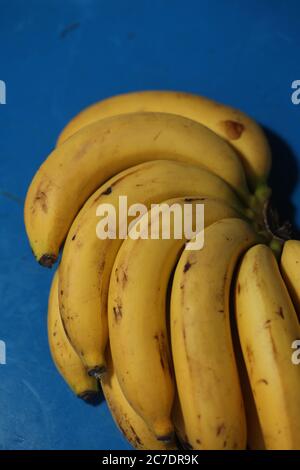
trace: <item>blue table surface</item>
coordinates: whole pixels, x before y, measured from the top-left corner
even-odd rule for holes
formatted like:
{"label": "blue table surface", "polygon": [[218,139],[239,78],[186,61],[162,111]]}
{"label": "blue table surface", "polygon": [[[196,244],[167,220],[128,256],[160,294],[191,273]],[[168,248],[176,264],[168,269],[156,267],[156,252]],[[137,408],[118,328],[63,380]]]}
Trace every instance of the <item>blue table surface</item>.
{"label": "blue table surface", "polygon": [[126,0],[0,0],[0,79],[7,83],[7,104],[0,106],[0,338],[7,343],[7,364],[0,367],[0,449],[131,449],[114,425],[105,403],[95,408],[86,405],[73,396],[57,372],[50,358],[47,341],[46,322],[47,301],[52,272],[41,268],[34,260],[24,231],[23,206],[26,190],[35,171],[53,147],[59,131],[71,117],[88,104],[117,93],[145,89],[172,89],[196,92],[242,109],[258,120],[267,130],[274,153],[274,168],[271,179],[276,195],[275,199],[283,217],[289,217],[300,226],[300,185],[298,181],[300,107],[291,103],[292,81],[300,78],[300,30],[299,26],[300,4],[297,0],[214,0]]}

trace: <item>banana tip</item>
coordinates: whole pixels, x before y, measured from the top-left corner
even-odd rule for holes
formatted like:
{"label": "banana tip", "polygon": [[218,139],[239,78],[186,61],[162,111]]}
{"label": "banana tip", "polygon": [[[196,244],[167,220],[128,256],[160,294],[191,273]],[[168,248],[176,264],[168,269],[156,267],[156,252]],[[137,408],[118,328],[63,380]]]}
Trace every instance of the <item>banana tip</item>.
{"label": "banana tip", "polygon": [[102,400],[101,393],[100,395],[99,391],[91,390],[87,390],[83,392],[79,394],[78,393],[78,398],[82,399],[85,403],[90,404],[88,405],[96,406],[100,404]]}
{"label": "banana tip", "polygon": [[52,268],[53,264],[55,263],[57,258],[56,255],[52,254],[45,254],[43,255],[42,255],[38,262],[40,262],[38,263],[44,267],[51,268]]}
{"label": "banana tip", "polygon": [[162,435],[157,435],[156,438],[159,441],[168,444],[172,443],[174,439],[174,432],[170,432],[170,433]]}

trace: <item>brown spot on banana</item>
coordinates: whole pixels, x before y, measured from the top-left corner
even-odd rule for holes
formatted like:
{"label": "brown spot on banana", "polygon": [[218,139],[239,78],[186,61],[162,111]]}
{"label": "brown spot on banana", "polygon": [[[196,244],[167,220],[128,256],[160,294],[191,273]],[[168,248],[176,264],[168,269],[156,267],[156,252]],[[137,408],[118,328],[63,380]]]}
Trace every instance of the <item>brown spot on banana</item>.
{"label": "brown spot on banana", "polygon": [[34,202],[38,201],[39,205],[40,205],[43,212],[46,213],[48,212],[48,206],[47,195],[44,191],[38,190],[36,194]]}
{"label": "brown spot on banana", "polygon": [[250,345],[247,344],[246,347],[246,351],[248,359],[250,363],[253,362],[253,351]]}
{"label": "brown spot on banana", "polygon": [[128,279],[127,267],[121,266],[120,267],[116,269],[116,281],[121,284],[123,289],[124,289],[127,283]]}
{"label": "brown spot on banana", "polygon": [[275,358],[277,355],[277,349],[273,336],[271,329],[272,328],[269,328],[270,338],[272,349],[274,356]]}
{"label": "brown spot on banana", "polygon": [[[108,195],[112,193],[112,186],[109,186],[106,190],[101,193],[99,197],[103,196],[104,195]],[[97,199],[94,200],[97,201]]]}
{"label": "brown spot on banana", "polygon": [[53,188],[55,186],[52,181],[45,177],[40,183],[36,191],[31,208],[32,213],[36,212],[36,207],[39,206],[44,213],[48,213],[48,194]]}
{"label": "brown spot on banana", "polygon": [[165,370],[165,367],[162,355],[160,350],[159,349],[160,357],[160,363],[163,370]]}
{"label": "brown spot on banana", "polygon": [[131,430],[134,437],[134,444],[137,446],[141,446],[143,445],[142,441],[131,424],[129,425]]}
{"label": "brown spot on banana", "polygon": [[132,175],[139,172],[140,171],[138,168],[134,167],[129,171],[124,171],[118,178],[114,180],[112,184],[110,185],[112,189],[116,187],[119,183],[125,179],[130,175]]}
{"label": "brown spot on banana", "polygon": [[258,271],[258,263],[256,260],[253,265],[253,269],[252,267],[253,273],[257,273]]}
{"label": "brown spot on banana", "polygon": [[160,131],[153,137],[153,141],[157,141],[161,134],[162,134],[162,130]]}
{"label": "brown spot on banana", "polygon": [[124,179],[128,177],[128,176],[138,172],[139,170],[133,167],[134,168],[130,171],[123,172],[125,173],[117,178],[119,179],[116,179],[102,192],[95,198],[93,203],[96,203],[102,196],[109,195],[113,192],[113,188],[114,188]]}
{"label": "brown spot on banana", "polygon": [[[185,199],[184,197],[184,202],[191,202],[195,201],[195,197],[186,197]],[[205,201],[209,198],[205,197],[197,197],[197,199],[196,197],[197,201]]]}
{"label": "brown spot on banana", "polygon": [[245,130],[245,126],[241,123],[236,121],[230,120],[224,120],[226,121],[221,121],[221,126],[226,135],[228,139],[233,140],[238,140],[241,136]]}
{"label": "brown spot on banana", "polygon": [[105,259],[101,260],[99,267],[99,273],[101,276],[103,272],[105,267]]}
{"label": "brown spot on banana", "polygon": [[267,385],[269,384],[267,380],[263,378],[261,380],[260,378],[257,382],[257,384],[261,384],[260,383]]}
{"label": "brown spot on banana", "polygon": [[122,310],[122,306],[119,304],[117,304],[114,308],[113,306],[113,310],[115,321],[118,323],[122,318],[123,313]]}
{"label": "brown spot on banana", "polygon": [[184,266],[183,271],[185,274],[191,267],[191,263],[188,261],[187,261]]}
{"label": "brown spot on banana", "polygon": [[105,129],[102,133],[100,141],[101,145],[106,139],[106,136],[110,134],[111,134],[111,129],[107,128],[108,129]]}
{"label": "brown spot on banana", "polygon": [[188,197],[183,200],[186,202],[191,202],[195,199],[191,198],[188,198]]}
{"label": "brown spot on banana", "polygon": [[189,357],[188,352],[186,337],[186,330],[184,324],[182,327],[182,334],[183,338],[184,346],[186,357],[188,361],[188,365],[190,365]]}
{"label": "brown spot on banana", "polygon": [[216,431],[216,436],[218,436],[225,431],[225,423],[221,423],[221,424],[217,426]]}
{"label": "brown spot on banana", "polygon": [[163,332],[161,332],[159,333],[154,335],[154,338],[157,343],[158,351],[159,351],[160,363],[163,370],[165,371],[168,366],[168,369],[170,374],[170,369],[168,361],[166,355],[165,341],[165,337]]}
{"label": "brown spot on banana", "polygon": [[279,308],[275,313],[283,319],[284,319],[283,307],[282,309],[281,305]]}
{"label": "brown spot on banana", "polygon": [[75,161],[77,161],[81,159],[87,155],[87,150],[95,143],[91,140],[89,140],[83,144],[75,154],[74,152],[73,159]]}

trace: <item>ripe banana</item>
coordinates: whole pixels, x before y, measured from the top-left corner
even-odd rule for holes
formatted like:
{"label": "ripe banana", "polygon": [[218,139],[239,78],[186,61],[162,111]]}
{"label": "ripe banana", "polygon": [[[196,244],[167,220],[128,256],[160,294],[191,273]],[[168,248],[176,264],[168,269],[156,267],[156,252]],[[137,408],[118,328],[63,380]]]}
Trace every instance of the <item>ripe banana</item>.
{"label": "ripe banana", "polygon": [[240,341],[263,433],[266,449],[277,450],[287,450],[300,449],[300,367],[292,363],[292,344],[294,340],[300,338],[300,328],[295,311],[283,280],[280,274],[276,259],[270,248],[264,245],[257,245],[248,251],[242,261],[237,277],[235,291],[236,317]]}
{"label": "ripe banana", "polygon": [[167,91],[146,91],[119,95],[99,102],[87,108],[77,115],[64,129],[58,139],[58,145],[80,129],[88,124],[107,117],[120,114],[142,111],[174,113],[194,120],[206,126],[225,139],[237,150],[241,157],[248,177],[254,189],[258,183],[267,179],[271,164],[271,152],[265,136],[262,130],[255,121],[240,111],[203,97],[187,93]]}
{"label": "ripe banana", "polygon": [[88,402],[94,403],[97,398],[98,394],[98,386],[96,380],[88,376],[84,367],[69,341],[64,330],[59,311],[58,294],[58,272],[57,270],[53,278],[49,297],[48,316],[48,335],[50,351],[54,362],[58,370],[68,385],[77,396]]}
{"label": "ripe banana", "polygon": [[[168,283],[181,249],[186,241],[184,236],[177,239],[173,236],[168,239],[163,238],[155,239],[151,238],[143,239],[144,234],[152,228],[160,215],[152,215],[149,227],[147,224],[148,214],[145,214],[138,223],[141,228],[141,239],[132,239],[136,226],[129,232],[129,238],[124,241],[117,255],[113,268],[110,281],[108,303],[109,335],[113,361],[120,384],[126,398],[138,414],[142,417],[159,440],[169,440],[173,430],[173,425],[170,418],[174,395],[174,383],[171,360],[168,343],[168,335],[166,323],[166,298]],[[205,217],[204,221],[206,226],[224,217],[232,217],[235,211],[222,203],[206,199],[205,204]],[[171,204],[177,203],[181,207],[188,202],[194,210],[197,204],[203,203],[203,199],[191,198],[177,198],[166,202],[164,213]],[[174,224],[172,218],[170,234],[174,234]]]}
{"label": "ripe banana", "polygon": [[[126,195],[128,207],[137,202],[145,204],[149,210],[151,203],[157,203],[176,196],[201,196],[218,197],[220,201],[205,203],[205,209],[209,212],[211,206],[220,207],[224,213],[236,215],[239,213],[226,205],[242,210],[238,200],[231,188],[223,180],[204,169],[179,162],[163,160],[144,163],[124,171],[103,185],[87,202],[74,221],[68,235],[64,248],[60,266],[59,291],[61,315],[68,335],[74,347],[89,371],[93,375],[98,375],[102,373],[105,367],[104,355],[108,336],[107,325],[107,298],[110,275],[117,252],[122,242],[121,238],[111,239],[99,239],[96,235],[96,210],[99,204],[111,204],[117,209],[120,196]],[[134,219],[133,215],[125,221],[131,223]],[[122,229],[125,223],[121,223]]]}
{"label": "ripe banana", "polygon": [[25,203],[25,225],[32,249],[37,259],[42,265],[51,266],[57,257],[59,249],[77,212],[89,196],[107,179],[125,169],[142,162],[159,159],[171,159],[205,167],[228,182],[247,204],[253,204],[253,197],[249,193],[243,168],[235,151],[222,139],[213,132],[195,121],[176,115],[160,113],[138,113],[117,116],[96,122],[82,129],[53,151],[37,172],[29,188]]}
{"label": "ripe banana", "polygon": [[299,319],[300,320],[300,240],[287,240],[284,245],[281,257],[280,265],[282,274],[291,297]]}
{"label": "ripe banana", "polygon": [[176,448],[174,443],[169,444],[157,440],[153,434],[149,429],[143,420],[133,409],[129,404],[124,395],[119,384],[112,362],[110,351],[108,353],[107,365],[108,363],[107,373],[101,380],[102,389],[113,418],[118,427],[127,440],[138,450],[175,450]]}
{"label": "ripe banana", "polygon": [[183,251],[175,271],[171,296],[171,332],[172,350],[176,380],[188,441],[193,449],[244,449],[246,444],[246,429],[243,402],[234,354],[230,329],[229,296],[233,272],[239,256],[250,246],[257,242],[257,236],[249,224],[242,220],[234,218],[228,218],[216,222],[204,230],[205,241],[203,249],[198,251]]}
{"label": "ripe banana", "polygon": [[234,314],[231,313],[231,319],[230,317],[234,349],[239,375],[244,404],[247,428],[247,448],[251,450],[265,450],[265,446],[261,427],[253,395],[251,388],[245,363],[238,335],[237,327]]}
{"label": "ripe banana", "polygon": [[253,395],[247,374],[247,371],[245,371],[245,375],[241,377],[241,384],[245,407],[246,420],[247,426],[247,447],[251,450],[266,450],[261,426],[258,414]]}

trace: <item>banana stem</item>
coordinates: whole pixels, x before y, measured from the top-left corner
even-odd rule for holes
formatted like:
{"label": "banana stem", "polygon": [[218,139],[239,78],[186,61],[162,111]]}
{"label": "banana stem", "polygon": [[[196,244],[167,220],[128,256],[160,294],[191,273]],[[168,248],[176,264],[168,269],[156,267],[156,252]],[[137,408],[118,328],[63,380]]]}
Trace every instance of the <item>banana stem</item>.
{"label": "banana stem", "polygon": [[260,183],[257,187],[255,191],[254,196],[259,205],[263,206],[267,200],[269,200],[271,196],[272,192],[271,188],[265,183]]}
{"label": "banana stem", "polygon": [[267,242],[277,258],[280,256],[285,240],[289,239],[291,235],[291,225],[287,222],[280,226],[278,212],[272,208],[270,202],[271,194],[272,192],[270,187],[264,182],[258,184],[254,193],[251,197],[249,203],[249,213],[254,213],[251,216],[252,222],[256,230],[264,239]]}
{"label": "banana stem", "polygon": [[275,238],[274,238],[270,241],[269,246],[272,250],[277,260],[279,260],[281,256],[281,254],[285,241],[281,239]]}

